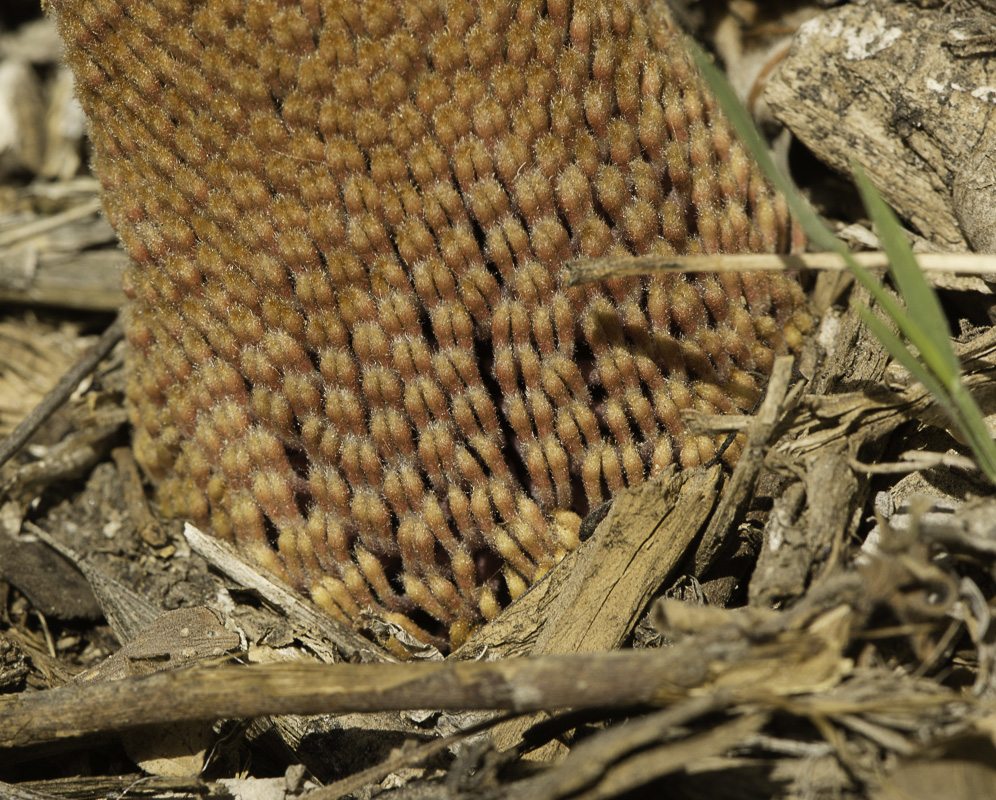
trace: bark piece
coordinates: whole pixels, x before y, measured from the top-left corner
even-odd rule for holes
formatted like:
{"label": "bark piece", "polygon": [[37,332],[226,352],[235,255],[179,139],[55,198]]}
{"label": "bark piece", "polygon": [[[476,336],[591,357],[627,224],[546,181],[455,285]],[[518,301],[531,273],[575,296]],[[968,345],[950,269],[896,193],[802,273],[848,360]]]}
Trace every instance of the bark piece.
{"label": "bark piece", "polygon": [[[920,9],[906,3],[875,2],[860,6],[850,5],[827,13],[800,27],[793,49],[765,94],[776,115],[820,158],[840,170],[849,173],[851,160],[860,161],[895,210],[934,243],[949,249],[963,249],[967,246],[952,197],[952,187],[969,179],[981,156],[992,151],[994,92],[989,60],[961,57],[961,51],[951,46],[954,17],[945,11]],[[986,223],[975,223],[978,230],[966,231],[985,247]],[[970,197],[977,213],[982,201],[976,192]]]}

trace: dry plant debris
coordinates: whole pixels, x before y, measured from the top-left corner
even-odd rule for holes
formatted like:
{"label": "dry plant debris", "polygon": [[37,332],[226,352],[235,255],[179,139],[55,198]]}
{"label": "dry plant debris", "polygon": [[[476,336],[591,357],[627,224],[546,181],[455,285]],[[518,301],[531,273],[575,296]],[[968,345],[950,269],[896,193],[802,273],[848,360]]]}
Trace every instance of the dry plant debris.
{"label": "dry plant debris", "polygon": [[62,47],[55,28],[48,20],[35,19],[20,25],[5,26],[0,17],[0,302],[26,305],[99,310],[116,312],[122,301],[121,276],[127,257],[117,246],[112,228],[100,214],[99,183],[89,174],[80,174],[87,160],[84,116],[74,94],[71,74],[62,57]]}
{"label": "dry plant debris", "polygon": [[[15,797],[226,797],[253,792],[276,798],[390,797],[600,799],[663,791],[674,797],[841,798],[973,798],[994,795],[995,654],[990,609],[996,600],[996,546],[991,489],[972,479],[936,407],[863,336],[854,316],[835,308],[826,314],[819,339],[831,352],[805,387],[779,365],[762,406],[752,417],[699,415],[684,422],[712,441],[731,430],[744,433],[742,455],[730,479],[718,468],[670,473],[621,492],[600,526],[589,519],[582,544],[491,623],[480,628],[447,662],[396,627],[369,620],[381,643],[402,641],[421,659],[409,673],[376,643],[361,639],[213,537],[151,524],[141,493],[121,491],[136,479],[128,447],[84,471],[84,484],[67,483],[67,466],[94,462],[99,438],[21,453],[0,482],[0,644],[0,719],[29,707],[39,711],[25,727],[0,725],[5,734],[61,738],[58,751],[0,748],[0,795]],[[19,587],[26,574],[7,575],[7,553],[48,546],[79,567],[122,645],[120,655],[99,667],[114,637],[101,626],[42,613]],[[305,715],[329,699],[301,698],[299,677],[284,700],[259,690],[258,678],[276,681],[306,674],[349,694],[349,703],[378,710],[355,714],[232,719],[206,727],[192,718],[294,707]],[[607,666],[610,691],[639,693],[668,684],[654,706],[580,710],[595,701],[577,682]],[[973,391],[992,412],[992,332],[966,337],[961,351]],[[18,203],[59,212],[93,197],[61,181],[0,192]],[[637,626],[636,640],[664,646],[655,652],[590,653],[629,637],[645,597],[658,584],[692,601],[665,600]],[[114,399],[106,393],[112,375],[103,370],[66,419],[70,428],[93,427]],[[399,688],[391,705],[430,704],[429,713],[384,710],[385,674],[427,685]],[[134,732],[135,709],[149,707],[147,722],[172,710],[182,721]],[[8,219],[13,242],[41,242],[30,227],[37,218]],[[473,674],[479,681],[457,686],[453,712],[442,712],[450,678]],[[516,706],[540,712],[515,718],[467,708]],[[108,734],[73,739],[70,721]],[[224,692],[225,684],[254,686],[238,698]],[[78,700],[98,700],[92,715],[79,715]],[[186,716],[172,705],[203,695]],[[136,698],[136,706],[99,702],[101,697]],[[200,637],[208,647],[198,655],[183,645]],[[198,665],[140,678],[153,668]],[[735,612],[712,606],[746,602],[748,607]],[[75,676],[93,666],[88,687]],[[891,490],[897,469],[911,472]],[[665,669],[640,670],[656,658]],[[9,53],[0,34],[0,59]]]}
{"label": "dry plant debris", "polygon": [[[676,772],[681,786],[700,770],[734,776],[749,765],[770,774],[740,796],[770,796],[774,781],[783,783],[783,797],[815,790],[818,796],[860,796],[866,790],[888,794],[897,784],[923,798],[895,767],[901,760],[929,771],[928,753],[950,751],[958,740],[978,743],[960,756],[992,784],[983,757],[994,715],[993,644],[986,632],[991,621],[977,584],[930,556],[932,540],[886,534],[881,551],[856,568],[836,568],[788,612],[756,608],[733,611],[666,600],[655,605],[654,622],[671,643],[662,649],[464,662],[326,666],[303,664],[205,667],[0,699],[5,745],[42,741],[100,730],[124,730],[146,723],[271,713],[307,713],[398,708],[548,710],[557,722],[557,708],[627,707],[635,703],[665,704],[669,707],[577,741],[564,761],[536,775],[513,777],[489,787],[489,797],[608,797]],[[903,678],[889,663],[906,646],[919,662],[937,667],[937,654],[982,667],[970,692],[913,674]],[[391,768],[427,757],[435,748],[426,745],[391,760]],[[962,552],[994,564],[992,549],[963,544]],[[163,645],[131,649],[131,660],[155,655]],[[967,644],[955,652],[952,626],[967,633]],[[315,798],[340,796],[341,785],[316,791]],[[816,757],[824,763],[820,777],[807,768]],[[447,796],[463,796],[455,786]]]}
{"label": "dry plant debris", "polygon": [[991,119],[993,96],[985,41],[996,42],[996,17],[991,4],[979,4],[968,13],[957,3],[933,5],[877,1],[855,5],[849,4],[819,16],[799,29],[792,51],[768,85],[766,98],[776,114],[820,159],[847,173],[853,159],[859,160],[892,207],[929,241],[945,250],[973,249],[993,253],[996,231],[991,187],[993,176]]}
{"label": "dry plant debris", "polygon": [[79,330],[70,329],[58,330],[37,319],[27,318],[19,323],[0,321],[0,438],[4,438],[12,432],[18,422],[29,413],[81,355]]}

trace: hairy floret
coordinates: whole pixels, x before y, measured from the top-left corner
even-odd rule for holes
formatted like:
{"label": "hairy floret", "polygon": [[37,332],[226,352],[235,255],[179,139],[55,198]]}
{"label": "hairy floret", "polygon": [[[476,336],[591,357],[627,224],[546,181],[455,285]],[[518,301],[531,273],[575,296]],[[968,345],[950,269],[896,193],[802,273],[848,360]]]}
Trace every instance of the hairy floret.
{"label": "hairy floret", "polygon": [[788,249],[798,242],[783,203],[763,180],[704,88],[662,3],[649,0],[312,0],[228,0],[61,0],[53,3],[87,113],[108,214],[134,262],[127,275],[131,413],[136,455],[153,480],[163,509],[209,527],[345,621],[368,609],[426,639],[458,641],[536,581],[574,546],[582,516],[620,489],[640,483],[673,462],[689,468],[715,457],[718,440],[685,430],[681,413],[749,411],[775,355],[796,345],[809,324],[799,286],[786,275],[667,276],[565,290],[565,262],[574,257]]}

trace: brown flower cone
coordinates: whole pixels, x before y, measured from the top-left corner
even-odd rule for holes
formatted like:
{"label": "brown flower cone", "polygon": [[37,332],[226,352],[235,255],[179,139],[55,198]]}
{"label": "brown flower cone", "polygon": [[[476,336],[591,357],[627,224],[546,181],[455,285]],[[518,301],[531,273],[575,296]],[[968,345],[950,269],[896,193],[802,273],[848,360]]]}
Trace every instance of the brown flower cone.
{"label": "brown flower cone", "polygon": [[249,0],[61,0],[53,3],[91,130],[107,213],[135,262],[126,277],[131,365],[129,397],[137,457],[155,482],[161,508],[214,530],[345,621],[369,609],[427,640],[458,642],[576,547],[580,517],[623,487],[638,484],[672,462],[691,467],[715,457],[718,441],[684,430],[681,411],[749,411],[775,356],[797,346],[809,322],[799,286],[783,274],[618,279],[593,288],[563,289],[566,260],[587,255],[787,250],[795,234],[783,203],[766,184],[707,93],[661,3],[619,0],[461,1]]}

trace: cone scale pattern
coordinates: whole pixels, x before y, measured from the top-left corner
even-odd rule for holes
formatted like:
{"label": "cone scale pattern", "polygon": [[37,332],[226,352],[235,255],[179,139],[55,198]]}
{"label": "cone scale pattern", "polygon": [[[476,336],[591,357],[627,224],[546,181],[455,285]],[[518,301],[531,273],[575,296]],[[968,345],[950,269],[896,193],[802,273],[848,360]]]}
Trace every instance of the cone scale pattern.
{"label": "cone scale pattern", "polygon": [[798,284],[784,275],[672,276],[564,290],[565,262],[572,258],[624,254],[787,250],[794,232],[783,204],[765,184],[701,83],[664,8],[649,0],[296,0],[58,0],[54,8],[87,114],[108,215],[134,261],[126,277],[131,406],[137,458],[155,482],[163,510],[207,526],[346,621],[370,609],[425,639],[459,641],[576,548],[579,519],[621,487],[637,484],[669,464],[697,465],[715,456],[717,440],[685,431],[681,410],[749,411],[775,355],[796,346],[809,323]]}

